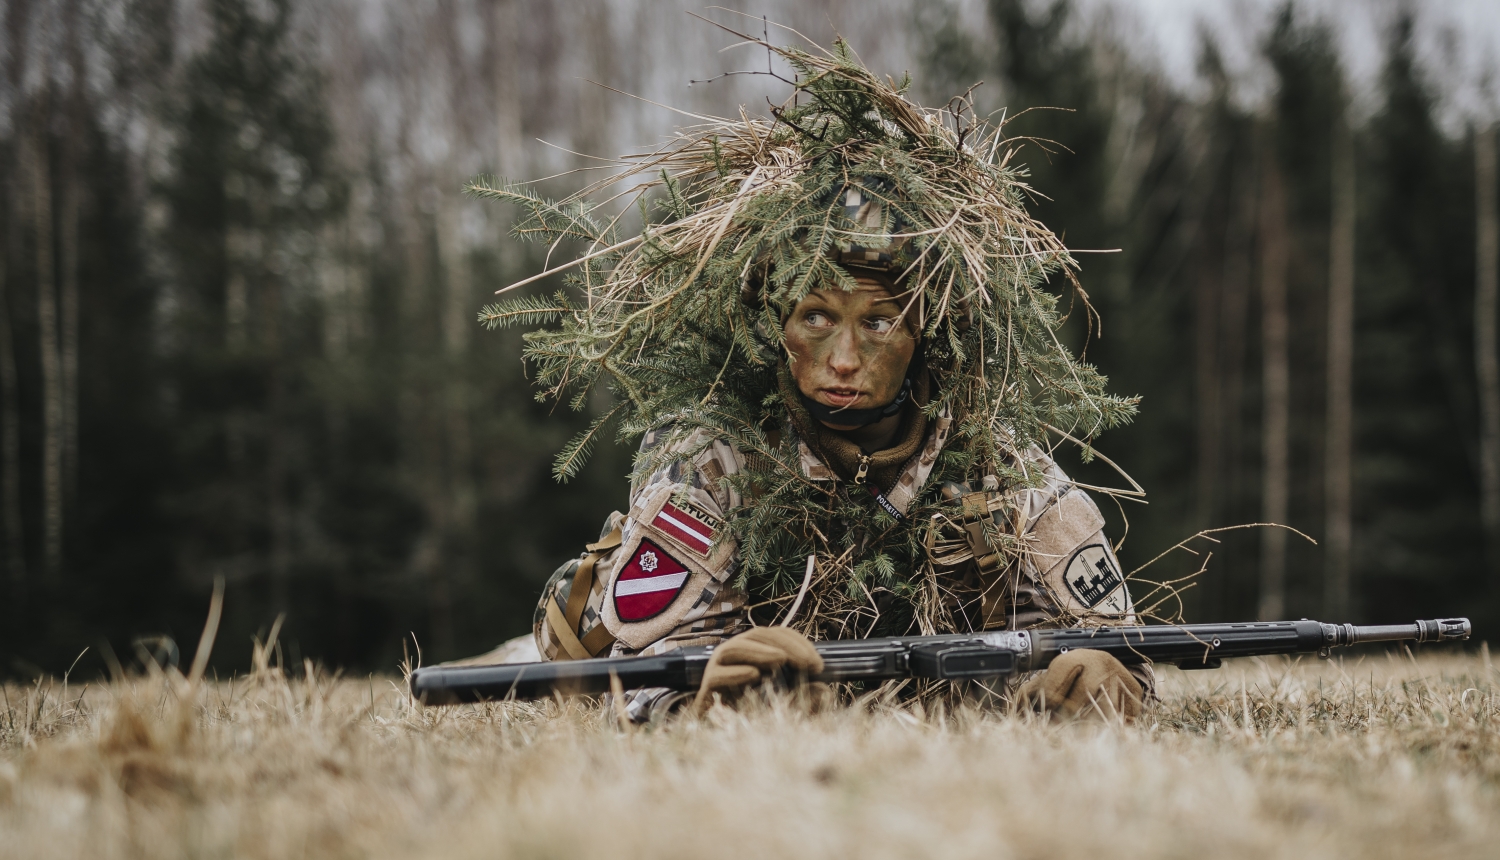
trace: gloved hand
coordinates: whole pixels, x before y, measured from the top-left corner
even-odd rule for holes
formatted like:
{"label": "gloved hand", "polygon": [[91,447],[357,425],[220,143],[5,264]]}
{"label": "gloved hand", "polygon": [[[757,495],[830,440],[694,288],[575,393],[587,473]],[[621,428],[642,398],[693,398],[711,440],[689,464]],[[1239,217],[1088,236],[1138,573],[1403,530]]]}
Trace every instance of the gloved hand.
{"label": "gloved hand", "polygon": [[1144,692],[1140,684],[1118,659],[1103,651],[1076,649],[1056,657],[1047,669],[1026,682],[1018,693],[1019,701],[1042,712],[1063,717],[1089,716],[1108,717],[1119,715],[1127,722],[1132,722],[1142,713]]}
{"label": "gloved hand", "polygon": [[704,672],[703,680],[694,703],[694,709],[700,713],[712,705],[714,692],[727,699],[736,697],[748,686],[785,667],[796,673],[812,674],[822,670],[823,660],[807,637],[797,631],[783,627],[758,627],[737,635],[715,647]]}

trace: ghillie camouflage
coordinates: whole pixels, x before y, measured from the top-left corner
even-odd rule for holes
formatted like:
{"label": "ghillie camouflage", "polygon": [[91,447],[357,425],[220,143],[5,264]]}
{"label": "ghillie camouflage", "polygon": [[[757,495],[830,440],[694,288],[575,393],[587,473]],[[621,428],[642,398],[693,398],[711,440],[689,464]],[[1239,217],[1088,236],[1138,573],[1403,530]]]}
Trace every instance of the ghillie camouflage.
{"label": "ghillie camouflage", "polygon": [[[513,232],[524,239],[583,248],[575,259],[548,272],[568,270],[565,288],[550,296],[511,297],[480,312],[486,326],[528,326],[525,351],[544,399],[564,400],[581,410],[601,385],[614,404],[558,455],[554,473],[562,480],[576,474],[604,433],[630,440],[655,431],[670,443],[644,447],[635,464],[636,484],[674,463],[692,463],[717,440],[744,456],[742,469],[712,476],[738,503],[726,511],[715,540],[738,545],[733,584],[764,624],[805,601],[797,626],[817,638],[956,629],[941,557],[955,506],[936,489],[947,481],[1006,494],[1033,492],[1047,483],[1045,451],[1056,438],[1091,439],[1133,417],[1136,399],[1107,394],[1104,377],[1063,345],[1060,295],[1090,313],[1074,259],[1056,236],[1026,214],[1026,172],[1015,160],[1019,144],[998,127],[978,120],[964,97],[936,112],[907,100],[908,81],[881,81],[841,42],[819,53],[761,43],[792,68],[791,96],[768,117],[700,118],[655,151],[622,157],[620,171],[561,201],[545,200],[523,184],[477,179],[470,193],[517,204],[524,212]],[[849,482],[811,480],[778,383],[787,314],[810,290],[854,289],[850,266],[874,266],[901,283],[905,313],[915,320],[931,385],[922,409],[930,421],[952,429],[931,470],[899,519]],[[1027,535],[985,520],[986,536],[1001,556],[992,567],[1015,568],[1028,549]],[[606,217],[602,194],[630,186],[645,227],[625,236],[625,213]]]}

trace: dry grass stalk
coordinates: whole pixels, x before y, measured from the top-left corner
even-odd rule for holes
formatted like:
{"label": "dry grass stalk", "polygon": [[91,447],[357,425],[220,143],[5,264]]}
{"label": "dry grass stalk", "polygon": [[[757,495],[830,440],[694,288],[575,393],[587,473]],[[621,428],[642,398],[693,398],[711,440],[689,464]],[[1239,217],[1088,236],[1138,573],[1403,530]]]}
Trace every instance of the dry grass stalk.
{"label": "dry grass stalk", "polygon": [[811,714],[788,698],[654,729],[623,730],[610,710],[583,700],[418,710],[392,679],[334,680],[316,673],[293,679],[271,666],[254,678],[186,688],[163,676],[68,688],[52,681],[4,687],[0,722],[0,857],[52,858],[541,857],[1062,857],[1134,856],[1303,857],[1335,845],[1342,856],[1488,853],[1500,837],[1500,689],[1493,672],[1480,657],[1374,655],[1345,662],[1236,661],[1219,671],[1162,673],[1163,702],[1137,726],[1043,724],[1024,718],[879,700]]}

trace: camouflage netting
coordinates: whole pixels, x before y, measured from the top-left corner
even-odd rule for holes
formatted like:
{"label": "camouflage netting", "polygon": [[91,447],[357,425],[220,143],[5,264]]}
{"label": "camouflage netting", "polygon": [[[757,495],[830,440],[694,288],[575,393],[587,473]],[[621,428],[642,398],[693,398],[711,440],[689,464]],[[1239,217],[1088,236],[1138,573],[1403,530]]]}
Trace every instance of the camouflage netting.
{"label": "camouflage netting", "polygon": [[[1013,163],[1017,145],[1000,128],[976,120],[964,98],[942,111],[924,110],[904,97],[908,84],[880,80],[841,42],[818,54],[765,44],[793,68],[792,95],[767,118],[746,116],[687,127],[655,152],[623,157],[621,171],[561,202],[542,199],[525,185],[478,180],[468,187],[476,195],[515,203],[525,211],[514,232],[529,241],[585,243],[563,290],[550,297],[518,297],[484,308],[479,319],[488,326],[541,326],[525,336],[542,399],[565,399],[580,410],[597,385],[607,388],[615,405],[560,453],[554,471],[561,480],[578,473],[595,441],[611,427],[624,440],[669,423],[684,435],[701,426],[739,446],[751,462],[737,489],[756,500],[728,517],[742,556],[738,575],[766,620],[785,609],[802,586],[808,555],[818,560],[797,626],[821,636],[865,635],[886,630],[945,630],[943,584],[928,556],[926,527],[940,502],[932,488],[946,479],[973,484],[992,474],[1006,484],[1035,483],[1009,454],[1061,432],[1085,441],[1132,418],[1136,400],[1106,393],[1104,376],[1074,356],[1060,340],[1059,286],[1088,308],[1073,258],[1055,235],[1026,214],[1024,169]],[[920,328],[933,386],[927,414],[952,413],[954,434],[925,491],[900,523],[878,508],[866,492],[806,480],[785,433],[786,410],[777,391],[776,368],[784,352],[782,319],[812,289],[853,289],[853,277],[837,260],[864,247],[888,247],[887,265],[909,287],[907,309]],[[644,215],[647,199],[663,216],[636,235],[620,236],[620,217],[604,218],[597,197],[630,182]],[[852,220],[844,202],[851,186],[879,200],[879,225]],[[636,462],[638,474],[660,467],[660,448]]]}

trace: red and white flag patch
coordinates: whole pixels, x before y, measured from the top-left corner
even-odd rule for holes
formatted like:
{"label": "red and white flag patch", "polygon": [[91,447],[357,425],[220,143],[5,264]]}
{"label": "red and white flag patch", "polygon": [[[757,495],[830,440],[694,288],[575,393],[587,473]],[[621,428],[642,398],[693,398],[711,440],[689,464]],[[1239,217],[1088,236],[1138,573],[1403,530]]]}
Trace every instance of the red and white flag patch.
{"label": "red and white flag patch", "polygon": [[651,523],[652,527],[701,557],[708,558],[716,533],[717,519],[694,505],[688,504],[676,505],[669,501],[664,505]]}
{"label": "red and white flag patch", "polygon": [[650,618],[664,611],[673,601],[684,586],[689,576],[687,569],[675,559],[649,540],[642,539],[634,555],[616,577],[613,590],[616,613],[622,622],[635,622]]}

